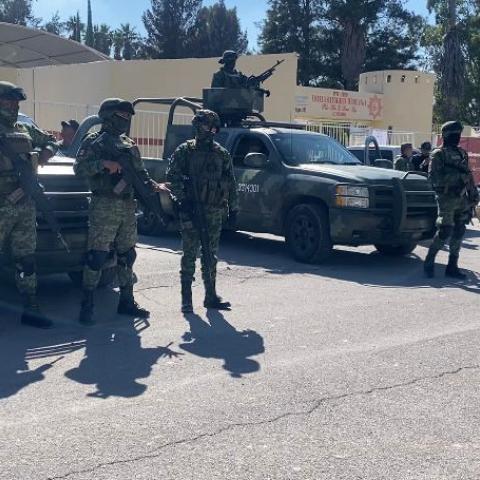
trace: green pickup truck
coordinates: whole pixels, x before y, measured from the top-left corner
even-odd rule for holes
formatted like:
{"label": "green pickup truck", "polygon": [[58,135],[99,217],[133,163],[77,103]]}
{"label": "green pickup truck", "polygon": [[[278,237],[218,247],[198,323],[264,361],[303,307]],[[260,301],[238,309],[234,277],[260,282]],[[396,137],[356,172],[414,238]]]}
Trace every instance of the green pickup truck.
{"label": "green pickup truck", "polygon": [[[330,137],[307,131],[297,124],[285,124],[266,121],[260,113],[253,113],[254,117],[224,128],[215,139],[231,153],[238,185],[240,208],[237,228],[242,231],[283,235],[294,258],[300,262],[316,263],[327,259],[334,245],[374,245],[379,252],[392,255],[404,255],[413,251],[419,241],[430,239],[434,235],[437,210],[435,194],[428,180],[422,175],[363,165],[354,155]],[[165,143],[164,159],[145,159],[146,167],[157,181],[164,181],[169,157],[178,145],[193,135],[189,125],[176,125],[174,121],[177,108],[190,108],[192,112],[206,104],[200,98],[179,99],[137,99],[134,104],[145,103],[171,105]],[[154,216],[146,212],[138,224],[142,234],[157,234],[161,229]],[[176,222],[172,214],[172,226]],[[204,98],[209,96],[206,90]]]}
{"label": "green pickup truck", "polygon": [[[392,255],[404,255],[413,251],[419,241],[433,238],[437,209],[435,194],[425,176],[364,165],[344,147],[328,136],[306,131],[298,124],[286,124],[266,121],[259,112],[253,112],[248,118],[222,129],[215,137],[232,155],[238,187],[240,206],[237,229],[241,231],[273,234],[283,236],[294,258],[300,262],[317,263],[327,259],[334,245],[373,245],[382,253]],[[164,159],[144,158],[147,169],[155,180],[164,182],[168,159],[177,146],[193,135],[191,125],[175,124],[177,109],[186,108],[193,112],[204,106],[204,100],[197,98],[157,99],[137,99],[134,104],[170,105],[170,112],[164,147]],[[165,228],[160,226],[155,216],[144,210],[139,222],[139,232],[146,235],[159,235]],[[99,122],[98,118],[89,116],[80,127],[77,136],[82,137]],[[170,214],[170,222],[166,229],[176,229],[176,220],[167,200],[163,198],[164,209]]]}

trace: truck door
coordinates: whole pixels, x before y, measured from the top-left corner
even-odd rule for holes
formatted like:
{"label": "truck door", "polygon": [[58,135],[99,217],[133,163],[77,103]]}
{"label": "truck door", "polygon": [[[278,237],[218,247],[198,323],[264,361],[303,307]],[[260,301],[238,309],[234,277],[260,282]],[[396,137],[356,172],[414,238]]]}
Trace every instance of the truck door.
{"label": "truck door", "polygon": [[[233,148],[233,159],[238,187],[240,207],[239,225],[240,229],[259,232],[273,232],[275,222],[279,217],[279,208],[281,204],[281,193],[284,182],[281,165],[277,153],[268,137],[250,132],[239,136]],[[269,161],[263,168],[255,168],[245,165],[244,160],[249,153],[263,153]]]}

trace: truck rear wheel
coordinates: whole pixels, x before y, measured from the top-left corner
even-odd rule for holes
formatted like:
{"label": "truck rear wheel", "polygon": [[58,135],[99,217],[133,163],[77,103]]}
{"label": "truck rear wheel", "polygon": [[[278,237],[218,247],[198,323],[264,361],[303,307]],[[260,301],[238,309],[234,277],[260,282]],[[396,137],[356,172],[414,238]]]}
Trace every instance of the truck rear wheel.
{"label": "truck rear wheel", "polygon": [[390,256],[402,256],[407,255],[413,252],[417,246],[417,243],[411,242],[410,243],[389,245],[381,244],[376,244],[375,247],[379,253]]}
{"label": "truck rear wheel", "polygon": [[320,205],[304,204],[300,204],[291,209],[287,216],[285,227],[286,232],[285,237],[288,247],[293,256],[297,261],[305,263],[321,263],[331,254],[332,247],[328,217],[326,209]]}
{"label": "truck rear wheel", "polygon": [[152,236],[156,236],[160,234],[165,231],[164,227],[160,223],[157,216],[152,212],[146,208],[139,206],[139,210],[141,210],[142,215],[138,219],[137,224],[138,232],[143,235]]}

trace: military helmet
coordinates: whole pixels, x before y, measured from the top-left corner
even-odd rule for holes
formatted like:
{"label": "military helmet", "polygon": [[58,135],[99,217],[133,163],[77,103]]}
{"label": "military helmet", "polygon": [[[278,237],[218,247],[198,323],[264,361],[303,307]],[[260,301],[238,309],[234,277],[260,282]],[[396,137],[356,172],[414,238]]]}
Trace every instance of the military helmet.
{"label": "military helmet", "polygon": [[462,132],[463,130],[463,125],[458,121],[451,121],[444,123],[441,128],[441,131],[442,135],[457,134]]}
{"label": "military helmet", "polygon": [[196,131],[200,126],[207,126],[209,129],[216,128],[218,133],[220,129],[221,125],[220,119],[217,113],[213,111],[205,109],[201,109],[203,110],[198,110],[193,118],[192,124]]}
{"label": "military helmet", "polygon": [[110,98],[103,101],[100,107],[98,114],[99,117],[104,120],[110,118],[114,113],[119,111],[135,115],[135,111],[131,102],[118,98]]}
{"label": "military helmet", "polygon": [[27,97],[23,89],[23,88],[17,86],[9,82],[4,81],[0,81],[0,99],[9,100],[23,101],[27,99]]}
{"label": "military helmet", "polygon": [[219,61],[220,64],[224,64],[228,61],[236,60],[238,59],[238,55],[235,51],[231,50],[228,50],[224,52],[222,57]]}

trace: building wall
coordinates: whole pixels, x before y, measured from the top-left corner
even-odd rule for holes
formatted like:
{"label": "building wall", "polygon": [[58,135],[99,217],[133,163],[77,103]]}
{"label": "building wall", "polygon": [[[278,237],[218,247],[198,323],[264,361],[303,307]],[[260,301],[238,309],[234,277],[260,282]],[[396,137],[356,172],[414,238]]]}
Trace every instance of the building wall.
{"label": "building wall", "polygon": [[[28,97],[36,103],[36,121],[44,128],[50,130],[58,128],[60,104],[85,106],[84,111],[87,115],[107,97],[119,97],[131,100],[141,97],[160,97],[201,96],[203,88],[210,86],[212,74],[219,68],[218,59],[205,59],[153,60],[146,61],[100,62],[74,65],[43,67],[19,71],[18,82],[26,89]],[[297,65],[297,54],[292,54],[274,55],[242,56],[238,62],[238,68],[248,75],[261,73],[272,66],[278,59],[285,59],[284,63],[279,66],[274,76],[265,83],[265,87],[271,90],[272,96],[266,100],[266,116],[273,120],[287,120],[291,118],[294,110],[294,93],[296,85]],[[141,109],[156,110],[153,105],[141,105]],[[75,115],[82,117],[82,109]],[[51,106],[56,103],[58,108]]]}
{"label": "building wall", "polygon": [[392,70],[386,71],[369,72],[360,75],[359,88],[360,93],[374,93],[383,95],[383,116],[377,126],[384,129],[391,127],[393,131],[415,132],[415,143],[419,143],[430,138],[432,129],[433,97],[435,78],[433,74],[414,71]]}
{"label": "building wall", "polygon": [[3,81],[7,81],[12,83],[16,83],[17,79],[17,70],[13,68],[10,68],[0,67],[0,80]]}

